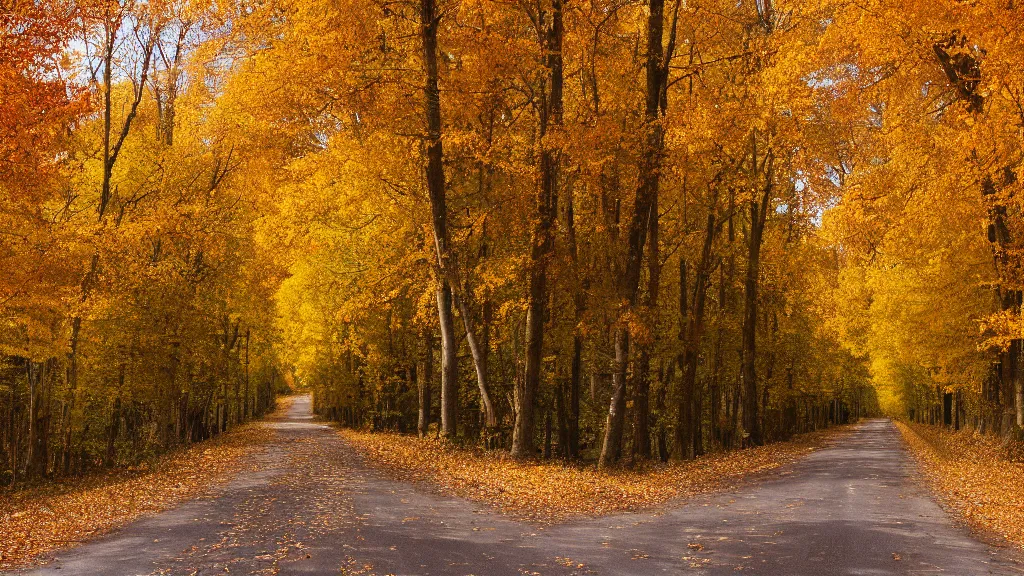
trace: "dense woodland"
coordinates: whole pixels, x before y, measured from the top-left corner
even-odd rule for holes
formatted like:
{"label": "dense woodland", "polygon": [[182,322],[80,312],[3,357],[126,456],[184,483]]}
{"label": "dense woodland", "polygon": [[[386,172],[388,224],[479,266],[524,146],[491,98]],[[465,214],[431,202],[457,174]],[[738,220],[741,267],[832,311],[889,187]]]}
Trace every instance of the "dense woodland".
{"label": "dense woodland", "polygon": [[1009,437],[1024,427],[1022,280],[1024,103],[1024,15],[1013,0],[740,0],[231,0],[0,0],[0,270],[0,482],[134,463],[170,448],[210,437],[265,412],[285,388],[310,389],[317,413],[348,425],[439,436],[526,457],[581,459],[609,467],[650,459],[678,459],[789,438],[793,434],[880,413]]}

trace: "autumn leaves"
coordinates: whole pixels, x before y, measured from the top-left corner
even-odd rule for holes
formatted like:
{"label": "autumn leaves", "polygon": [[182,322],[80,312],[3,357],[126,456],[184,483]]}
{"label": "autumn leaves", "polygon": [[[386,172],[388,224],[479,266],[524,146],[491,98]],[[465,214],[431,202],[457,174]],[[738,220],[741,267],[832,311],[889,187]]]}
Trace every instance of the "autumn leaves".
{"label": "autumn leaves", "polygon": [[7,42],[2,85],[19,112],[2,111],[6,208],[5,350],[11,361],[0,396],[4,451],[12,473],[81,469],[217,434],[268,407],[276,387],[287,381],[314,389],[317,411],[350,424],[433,434],[508,451],[516,457],[559,456],[612,466],[652,458],[681,458],[767,442],[879,410],[1011,432],[1024,416],[1020,363],[1019,189],[1020,115],[1019,32],[1005,6],[877,2],[868,8],[837,2],[516,2],[429,0],[406,2],[282,0],[265,4],[100,3],[19,14],[22,29],[52,42]]}
{"label": "autumn leaves", "polygon": [[[807,60],[806,47],[821,36],[814,7],[802,7],[808,19],[793,25],[792,14],[767,5],[723,5],[721,17],[681,3],[563,5],[559,3],[424,2],[402,4],[354,3],[343,10],[295,1],[291,20],[274,25],[285,39],[263,53],[267,64],[257,60],[239,73],[307,104],[280,103],[279,115],[333,116],[336,129],[323,138],[323,148],[294,161],[296,180],[287,187],[285,228],[300,248],[282,291],[285,339],[300,380],[314,388],[318,411],[353,425],[432,433],[431,418],[439,414],[438,435],[508,451],[517,458],[545,455],[592,458],[605,468],[652,456],[690,458],[711,450],[757,444],[863,414],[875,408],[865,372],[831,332],[813,294],[831,292],[838,264],[813,234],[823,205],[837,196],[837,183],[821,173],[842,162],[831,147],[835,128],[819,110],[828,96],[800,79],[818,64]],[[332,81],[295,82],[294,70],[309,70],[313,78],[346,78],[345,91]]]}

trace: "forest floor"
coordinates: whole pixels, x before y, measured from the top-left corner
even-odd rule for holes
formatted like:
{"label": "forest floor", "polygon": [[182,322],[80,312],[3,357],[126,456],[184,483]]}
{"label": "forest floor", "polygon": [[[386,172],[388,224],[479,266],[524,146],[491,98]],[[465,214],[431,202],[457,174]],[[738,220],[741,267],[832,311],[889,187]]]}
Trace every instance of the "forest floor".
{"label": "forest floor", "polygon": [[974,528],[982,532],[997,535],[1024,550],[1024,457],[1018,448],[1007,444],[996,438],[978,435],[969,431],[954,432],[938,427],[900,422],[897,426],[941,501]]}
{"label": "forest floor", "polygon": [[[131,522],[144,515],[160,512],[185,501],[201,497],[250,465],[246,457],[272,438],[271,429],[263,422],[252,422],[209,441],[163,455],[150,464],[126,469],[103,470],[83,476],[0,491],[0,570],[22,566],[51,551],[72,546]],[[294,398],[287,397],[279,401],[277,410],[267,420],[285,417]]]}
{"label": "forest floor", "polygon": [[548,524],[518,520],[487,505],[395,478],[395,469],[383,471],[368,462],[342,433],[311,418],[308,398],[298,398],[283,420],[269,423],[274,437],[246,460],[246,471],[204,497],[146,517],[76,548],[42,556],[45,563],[27,574],[124,575],[161,574],[320,574],[485,575],[490,576],[690,573],[730,575],[740,571],[767,576],[874,574],[1024,574],[1024,566],[1014,551],[980,541],[939,508],[892,424],[886,420],[867,421],[821,449],[725,491],[702,494],[645,510]]}
{"label": "forest floor", "polygon": [[527,462],[516,461],[503,452],[454,447],[434,438],[421,439],[395,433],[375,433],[344,429],[340,432],[362,457],[387,472],[389,477],[418,482],[443,494],[453,495],[488,504],[504,513],[519,519],[547,523],[640,510],[675,500],[736,487],[742,481],[759,478],[761,474],[791,463],[847,433],[853,427],[843,426],[797,436],[794,440],[746,450],[715,453],[692,461],[649,464],[638,468],[599,472],[591,465],[571,465],[558,460]]}

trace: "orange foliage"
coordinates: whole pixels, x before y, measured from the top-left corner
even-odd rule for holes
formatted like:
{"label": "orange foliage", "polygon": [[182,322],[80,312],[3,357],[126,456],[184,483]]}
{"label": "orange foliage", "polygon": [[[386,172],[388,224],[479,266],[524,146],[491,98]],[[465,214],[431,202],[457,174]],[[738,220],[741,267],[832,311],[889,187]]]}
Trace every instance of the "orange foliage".
{"label": "orange foliage", "polygon": [[[90,476],[57,484],[48,484],[0,496],[0,570],[26,565],[48,552],[73,545],[126,524],[144,515],[159,512],[181,502],[198,497],[243,469],[246,455],[272,438],[271,429],[258,423],[250,423],[210,441],[162,457],[153,465]],[[278,415],[286,411],[291,402],[279,402]]]}
{"label": "orange foliage", "polygon": [[368,433],[346,429],[339,432],[370,462],[405,480],[425,483],[441,491],[488,504],[514,517],[545,523],[643,509],[677,499],[730,488],[745,478],[788,464],[820,447],[846,429],[841,427],[798,436],[793,442],[780,442],[757,448],[713,454],[696,460],[610,471],[598,471],[592,467],[559,462],[518,461],[501,452],[456,448],[442,441],[389,433]]}
{"label": "orange foliage", "polygon": [[72,119],[84,110],[83,93],[68,86],[61,74],[60,60],[75,21],[76,9],[72,3],[61,0],[43,2],[14,2],[0,14],[0,98],[0,109],[0,181],[7,185],[0,188],[13,194],[40,193],[39,179],[48,174],[55,164],[54,144],[65,134]]}
{"label": "orange foliage", "polygon": [[955,433],[932,426],[898,423],[896,424],[935,489],[946,504],[964,518],[972,527],[997,534],[1019,547],[1024,548],[1024,459],[1010,451],[997,438],[977,435],[966,431]]}

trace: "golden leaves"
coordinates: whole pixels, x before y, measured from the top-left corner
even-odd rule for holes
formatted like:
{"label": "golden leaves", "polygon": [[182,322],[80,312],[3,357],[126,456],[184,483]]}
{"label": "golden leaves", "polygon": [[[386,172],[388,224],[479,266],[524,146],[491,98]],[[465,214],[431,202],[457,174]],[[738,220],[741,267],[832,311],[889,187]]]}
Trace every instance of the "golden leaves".
{"label": "golden leaves", "polygon": [[58,483],[50,483],[0,496],[0,569],[10,569],[29,564],[45,553],[81,542],[130,522],[143,515],[159,512],[175,504],[198,496],[242,469],[244,455],[272,438],[271,428],[253,422],[207,442],[164,456],[154,466],[104,472]]}
{"label": "golden leaves", "polygon": [[778,468],[821,446],[837,429],[803,435],[793,442],[777,443],[753,449],[714,454],[693,461],[643,465],[633,470],[599,471],[590,466],[553,461],[516,461],[504,453],[454,447],[442,441],[388,433],[369,433],[345,429],[340,432],[368,461],[405,480],[424,483],[441,491],[488,504],[515,517],[545,523],[646,508],[672,500],[723,489],[750,475]]}
{"label": "golden leaves", "polygon": [[947,504],[974,527],[996,533],[1019,547],[1024,548],[1024,462],[1007,451],[998,438],[978,435],[969,431],[953,432],[939,428],[898,422],[897,426],[906,443],[914,454],[933,487]]}

